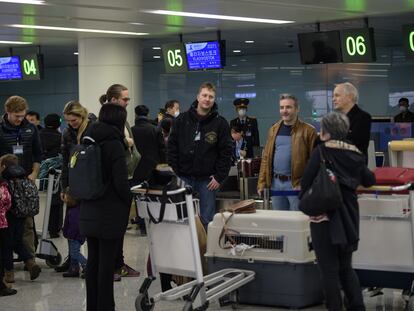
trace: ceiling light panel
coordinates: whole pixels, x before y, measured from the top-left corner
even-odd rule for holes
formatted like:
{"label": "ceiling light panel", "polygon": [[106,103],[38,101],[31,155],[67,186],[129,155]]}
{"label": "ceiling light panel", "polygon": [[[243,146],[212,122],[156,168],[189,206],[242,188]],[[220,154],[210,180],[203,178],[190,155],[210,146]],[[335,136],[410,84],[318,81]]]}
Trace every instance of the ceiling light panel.
{"label": "ceiling light panel", "polygon": [[141,12],[147,13],[163,15],[176,16],[190,17],[199,18],[209,19],[224,20],[242,22],[262,23],[273,24],[281,24],[294,23],[294,21],[280,20],[270,19],[258,18],[248,17],[232,16],[224,15],[208,14],[192,12],[173,11],[165,10],[144,10]]}
{"label": "ceiling light panel", "polygon": [[51,30],[57,31],[78,32],[92,33],[113,34],[126,35],[135,36],[139,36],[148,35],[148,33],[127,32],[123,31],[102,30],[96,29],[79,28],[59,27],[52,26],[32,25],[13,24],[8,26],[13,27],[27,29]]}
{"label": "ceiling light panel", "polygon": [[42,5],[46,4],[45,3],[45,1],[41,0],[0,0],[0,3],[7,3],[24,4]]}
{"label": "ceiling light panel", "polygon": [[4,41],[0,40],[0,44],[7,44],[14,45],[12,44],[21,45],[25,45],[32,44],[32,42],[15,41]]}

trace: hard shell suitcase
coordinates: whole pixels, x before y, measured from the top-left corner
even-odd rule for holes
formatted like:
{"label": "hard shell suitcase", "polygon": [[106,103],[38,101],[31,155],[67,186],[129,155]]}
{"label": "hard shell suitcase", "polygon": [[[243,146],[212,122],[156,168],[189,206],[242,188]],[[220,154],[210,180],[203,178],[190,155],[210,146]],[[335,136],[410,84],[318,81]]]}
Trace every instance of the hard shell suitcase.
{"label": "hard shell suitcase", "polygon": [[376,168],[374,172],[376,179],[376,185],[401,185],[409,183],[414,181],[414,168],[394,167],[382,167],[380,168]]}

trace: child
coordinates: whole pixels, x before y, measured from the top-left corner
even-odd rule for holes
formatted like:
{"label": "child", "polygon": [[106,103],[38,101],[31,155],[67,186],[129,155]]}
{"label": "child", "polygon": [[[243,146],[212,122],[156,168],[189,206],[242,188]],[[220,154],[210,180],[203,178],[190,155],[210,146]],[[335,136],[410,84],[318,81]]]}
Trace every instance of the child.
{"label": "child", "polygon": [[[27,198],[26,194],[33,189],[36,190],[35,195],[30,195],[30,203],[37,198],[37,206],[30,204],[23,204],[23,207],[33,207],[38,209],[38,197],[37,190],[33,183],[28,180],[26,172],[22,167],[18,165],[18,157],[12,154],[7,154],[0,157],[0,168],[3,178],[9,183],[9,190],[12,201],[12,206],[10,210],[7,214],[9,240],[11,243],[6,244],[7,250],[3,253],[4,259],[5,279],[7,283],[14,283],[13,258],[13,250],[18,254],[19,258],[25,262],[25,267],[29,272],[31,280],[37,279],[41,271],[40,267],[36,264],[35,259],[24,244],[23,239],[24,224],[27,216],[34,216],[32,215],[21,215],[19,207],[23,199]],[[13,190],[11,186],[13,184],[19,184],[23,185],[24,184],[27,186],[21,191],[22,187],[17,187]]]}
{"label": "child", "polygon": [[63,233],[64,237],[68,240],[69,250],[70,264],[68,272],[63,273],[63,277],[79,277],[80,273],[80,269],[79,264],[82,268],[82,277],[84,277],[85,269],[87,261],[80,251],[81,245],[85,242],[85,238],[80,234],[79,227],[79,220],[80,206],[76,200],[72,196],[66,192],[64,195],[64,201],[67,206],[67,210],[64,224],[63,229]]}
{"label": "child", "polygon": [[3,258],[3,254],[9,250],[5,246],[10,243],[8,235],[8,224],[6,216],[7,211],[11,208],[11,198],[10,194],[8,190],[7,183],[3,179],[0,174],[0,296],[4,296],[13,295],[17,293],[15,289],[8,288],[3,279],[4,275]]}

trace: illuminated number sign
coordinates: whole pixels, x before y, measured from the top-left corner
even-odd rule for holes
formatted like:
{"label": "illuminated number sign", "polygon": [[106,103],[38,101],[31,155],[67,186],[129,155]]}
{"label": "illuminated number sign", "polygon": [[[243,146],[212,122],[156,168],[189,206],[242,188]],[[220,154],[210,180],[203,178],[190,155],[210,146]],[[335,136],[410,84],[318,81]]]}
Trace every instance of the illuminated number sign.
{"label": "illuminated number sign", "polygon": [[403,28],[403,45],[406,57],[410,59],[414,59],[414,24],[412,25],[404,25]]}
{"label": "illuminated number sign", "polygon": [[341,44],[342,50],[343,62],[347,63],[360,62],[374,62],[376,59],[374,36],[373,28],[364,28],[360,29],[349,29],[341,31]]}
{"label": "illuminated number sign", "polygon": [[39,80],[43,78],[43,71],[42,56],[37,54],[30,54],[28,55],[24,55],[20,56],[21,69],[23,78],[23,80]]}
{"label": "illuminated number sign", "polygon": [[166,73],[180,73],[187,72],[187,64],[185,51],[183,43],[174,43],[162,45],[162,49]]}

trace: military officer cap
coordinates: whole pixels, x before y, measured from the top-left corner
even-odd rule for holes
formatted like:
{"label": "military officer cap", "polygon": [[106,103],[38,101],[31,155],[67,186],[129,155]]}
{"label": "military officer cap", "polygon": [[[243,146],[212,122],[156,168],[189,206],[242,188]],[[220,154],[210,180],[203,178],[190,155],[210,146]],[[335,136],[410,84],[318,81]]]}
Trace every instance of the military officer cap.
{"label": "military officer cap", "polygon": [[235,99],[233,103],[236,108],[247,108],[247,106],[249,103],[249,99],[245,98],[238,98],[236,99]]}

